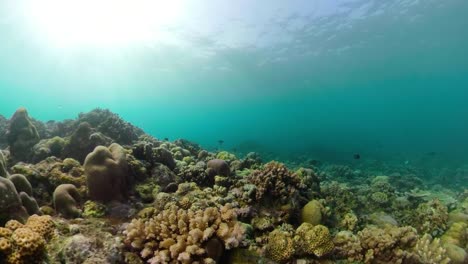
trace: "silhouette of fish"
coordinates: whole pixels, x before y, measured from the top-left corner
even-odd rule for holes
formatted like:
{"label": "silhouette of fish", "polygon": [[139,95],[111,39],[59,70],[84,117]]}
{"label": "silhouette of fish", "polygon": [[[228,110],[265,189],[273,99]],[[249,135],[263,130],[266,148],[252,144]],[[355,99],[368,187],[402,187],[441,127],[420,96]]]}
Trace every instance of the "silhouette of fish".
{"label": "silhouette of fish", "polygon": [[360,154],[356,153],[353,155],[353,158],[357,160],[360,159]]}

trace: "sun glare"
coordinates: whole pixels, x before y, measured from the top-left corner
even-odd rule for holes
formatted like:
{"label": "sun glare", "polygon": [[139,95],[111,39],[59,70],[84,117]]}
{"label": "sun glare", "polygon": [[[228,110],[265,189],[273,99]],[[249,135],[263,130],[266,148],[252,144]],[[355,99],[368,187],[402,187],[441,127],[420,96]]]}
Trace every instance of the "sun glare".
{"label": "sun glare", "polygon": [[165,27],[175,24],[183,11],[179,0],[43,0],[41,1],[31,1],[27,6],[27,16],[34,32],[51,44],[68,47],[85,46],[120,46],[151,41],[157,41]]}

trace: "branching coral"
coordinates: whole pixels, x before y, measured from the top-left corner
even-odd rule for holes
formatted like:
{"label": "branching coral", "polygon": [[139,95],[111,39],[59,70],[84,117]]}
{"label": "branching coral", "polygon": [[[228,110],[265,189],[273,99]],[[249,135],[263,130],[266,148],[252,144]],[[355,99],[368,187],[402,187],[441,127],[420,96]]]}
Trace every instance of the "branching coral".
{"label": "branching coral", "polygon": [[412,257],[411,249],[416,244],[418,237],[415,229],[411,227],[394,227],[378,228],[374,226],[370,226],[357,233],[358,237],[361,242],[361,246],[363,249],[363,254],[365,263],[400,263]]}
{"label": "branching coral", "polygon": [[271,198],[278,199],[283,202],[290,200],[292,196],[296,194],[298,190],[305,187],[301,180],[297,175],[290,172],[284,164],[273,161],[266,164],[263,169],[254,171],[249,177],[249,181],[257,187],[256,195],[256,199],[259,200]]}
{"label": "branching coral", "polygon": [[237,247],[244,237],[244,230],[240,223],[236,221],[236,213],[229,203],[221,207],[209,207],[197,210],[180,208],[176,204],[172,204],[165,209],[156,213],[153,217],[146,219],[134,219],[128,226],[124,233],[126,237],[125,241],[131,249],[139,251],[141,257],[151,263],[166,263],[170,262],[189,263],[196,261],[209,261],[213,260],[207,254],[206,243],[213,238],[217,238],[221,240],[226,248],[229,249]]}
{"label": "branching coral", "polygon": [[415,255],[414,257],[417,263],[430,264],[446,264],[450,263],[450,259],[447,255],[446,250],[441,244],[439,238],[432,239],[432,238],[429,234],[425,234],[422,238],[419,239],[414,248]]}

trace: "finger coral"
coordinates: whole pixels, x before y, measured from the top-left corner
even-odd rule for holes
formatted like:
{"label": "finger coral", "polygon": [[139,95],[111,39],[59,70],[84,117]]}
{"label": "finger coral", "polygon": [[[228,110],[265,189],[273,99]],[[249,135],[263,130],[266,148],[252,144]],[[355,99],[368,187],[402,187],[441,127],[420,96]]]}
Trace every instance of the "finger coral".
{"label": "finger coral", "polygon": [[244,230],[240,223],[236,221],[236,214],[234,209],[228,204],[221,207],[208,207],[204,209],[184,209],[179,207],[175,204],[172,204],[165,209],[154,214],[151,218],[143,219],[134,219],[127,227],[124,233],[126,237],[125,241],[129,248],[133,250],[139,251],[141,258],[151,263],[192,263],[196,261],[204,261],[208,263],[214,261],[207,254],[206,246],[208,241],[213,238],[218,238],[223,242],[223,246],[227,249],[238,247],[244,236]]}
{"label": "finger coral", "polygon": [[415,255],[414,257],[417,263],[432,264],[447,264],[451,262],[450,258],[447,255],[446,250],[441,244],[439,238],[432,238],[429,234],[425,234],[424,236],[420,238],[416,244],[414,249]]}

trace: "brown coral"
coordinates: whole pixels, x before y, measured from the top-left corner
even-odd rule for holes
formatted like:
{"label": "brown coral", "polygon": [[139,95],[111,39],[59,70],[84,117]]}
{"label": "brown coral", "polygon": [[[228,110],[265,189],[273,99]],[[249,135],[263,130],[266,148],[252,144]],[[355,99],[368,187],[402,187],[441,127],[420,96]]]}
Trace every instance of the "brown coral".
{"label": "brown coral", "polygon": [[257,187],[256,195],[256,199],[261,200],[267,197],[279,199],[283,202],[290,200],[292,195],[296,194],[299,189],[304,188],[304,185],[301,180],[297,175],[290,172],[284,164],[273,161],[266,164],[263,169],[254,171],[249,177],[249,181]]}

